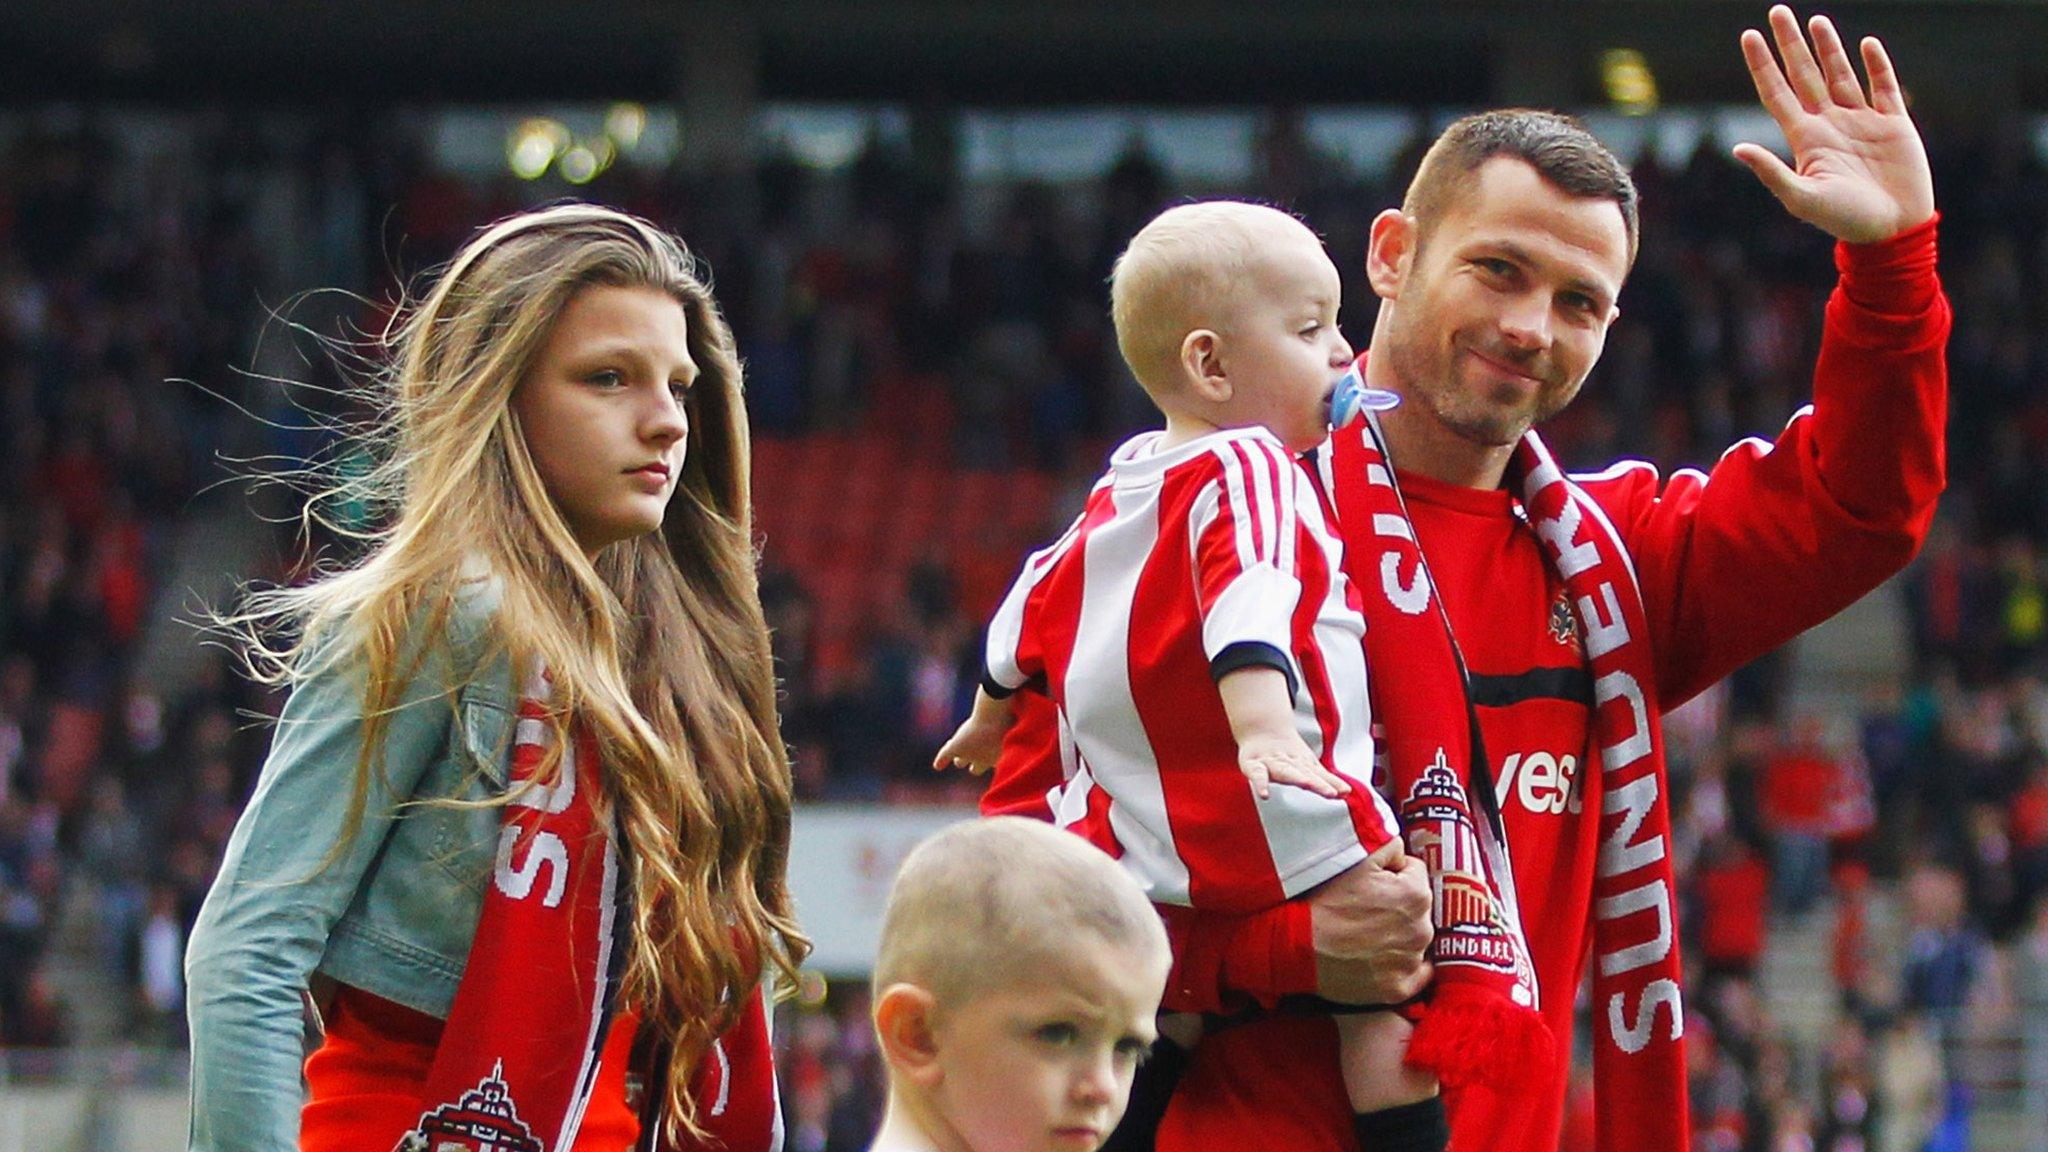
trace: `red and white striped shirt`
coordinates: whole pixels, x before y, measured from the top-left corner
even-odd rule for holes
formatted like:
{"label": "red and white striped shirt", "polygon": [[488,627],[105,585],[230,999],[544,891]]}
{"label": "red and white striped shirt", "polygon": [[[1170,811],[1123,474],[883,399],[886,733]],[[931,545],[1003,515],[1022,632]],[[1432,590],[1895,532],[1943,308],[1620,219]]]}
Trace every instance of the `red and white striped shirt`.
{"label": "red and white striped shirt", "polygon": [[[1074,525],[1050,546],[1032,555],[989,626],[987,680],[992,692],[1012,691],[1040,678],[1058,706],[1066,780],[1052,801],[1057,819],[1122,860],[1155,901],[1235,914],[1271,907],[1352,866],[1395,834],[1396,820],[1371,785],[1373,761],[1361,615],[1341,569],[1341,548],[1322,501],[1277,438],[1262,429],[1232,429],[1156,452],[1160,432],[1141,435],[1119,448]],[[1354,780],[1350,795],[1333,799],[1284,785],[1260,801],[1237,765],[1237,748],[1214,680],[1233,670],[1254,664],[1276,667],[1288,677],[1299,734],[1327,769]]]}

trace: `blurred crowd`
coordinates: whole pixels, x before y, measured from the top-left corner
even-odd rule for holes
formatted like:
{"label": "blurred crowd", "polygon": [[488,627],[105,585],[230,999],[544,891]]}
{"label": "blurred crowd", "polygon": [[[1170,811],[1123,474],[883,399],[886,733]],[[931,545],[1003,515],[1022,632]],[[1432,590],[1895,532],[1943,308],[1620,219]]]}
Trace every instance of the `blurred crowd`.
{"label": "blurred crowd", "polygon": [[[477,223],[568,191],[638,211],[682,233],[707,261],[747,362],[753,427],[764,445],[853,445],[849,459],[924,465],[1046,494],[1039,505],[947,548],[893,552],[848,593],[772,526],[805,493],[758,473],[767,602],[785,686],[784,715],[804,799],[968,801],[978,784],[924,768],[972,694],[980,623],[1025,549],[1068,517],[1111,443],[1149,420],[1108,328],[1104,277],[1123,241],[1158,208],[1190,193],[1248,194],[1297,210],[1325,237],[1345,279],[1345,330],[1362,342],[1373,313],[1360,259],[1371,215],[1395,202],[1421,143],[1383,174],[1366,176],[1311,147],[1296,115],[1276,111],[1259,137],[1249,185],[1191,187],[1135,145],[1092,181],[968,183],[941,117],[828,170],[773,152],[747,171],[704,177],[618,165],[583,188],[448,173],[402,120],[317,123],[284,133],[194,113],[185,150],[141,153],[92,117],[19,117],[0,138],[0,1047],[180,1043],[182,942],[261,759],[276,698],[241,681],[227,652],[192,649],[190,584],[214,554],[191,531],[209,508],[260,537],[249,579],[290,580],[334,541],[292,541],[293,496],[225,482],[280,460],[346,462],[349,366],[405,281],[448,254]],[[2048,282],[2048,173],[2018,130],[1936,150],[1945,282],[1955,306],[1951,482],[1935,537],[1901,583],[1910,652],[1848,693],[1801,694],[1782,658],[1755,665],[1674,716],[1672,765],[1687,944],[1694,1107],[1700,1149],[1965,1148],[1979,1096],[2048,1076],[2048,618]],[[1828,240],[1785,216],[1709,134],[1681,165],[1642,156],[1643,246],[1603,360],[1579,401],[1547,431],[1562,459],[1596,467],[1623,456],[1704,467],[1739,436],[1771,436],[1805,397],[1832,267]],[[860,1148],[879,1104],[861,989],[839,986],[782,1029],[794,1150]],[[1804,1027],[1773,1015],[1774,936],[1821,943],[1801,986],[1825,1001]]]}

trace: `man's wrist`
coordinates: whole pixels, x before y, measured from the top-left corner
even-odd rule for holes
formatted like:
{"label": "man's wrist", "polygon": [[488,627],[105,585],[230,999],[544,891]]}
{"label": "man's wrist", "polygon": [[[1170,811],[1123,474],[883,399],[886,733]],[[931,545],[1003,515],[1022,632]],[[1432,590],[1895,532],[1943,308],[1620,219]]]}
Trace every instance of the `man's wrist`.
{"label": "man's wrist", "polygon": [[1835,257],[1843,294],[1860,309],[1880,314],[1903,316],[1919,314],[1931,306],[1939,288],[1935,271],[1938,255],[1937,236],[1940,213],[1886,240],[1864,244],[1836,243]]}

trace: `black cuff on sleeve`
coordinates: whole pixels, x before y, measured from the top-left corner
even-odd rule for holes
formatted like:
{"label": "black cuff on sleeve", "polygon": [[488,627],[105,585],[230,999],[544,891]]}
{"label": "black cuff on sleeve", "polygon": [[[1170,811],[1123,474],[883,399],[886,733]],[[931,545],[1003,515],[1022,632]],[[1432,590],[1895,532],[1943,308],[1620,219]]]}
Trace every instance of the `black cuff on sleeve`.
{"label": "black cuff on sleeve", "polygon": [[1285,677],[1290,698],[1296,695],[1299,687],[1292,663],[1284,652],[1271,644],[1259,641],[1240,641],[1229,644],[1210,661],[1211,680],[1218,681],[1230,673],[1243,668],[1255,666],[1267,666],[1279,670]]}
{"label": "black cuff on sleeve", "polygon": [[1000,700],[1009,698],[1018,690],[1002,684],[995,679],[991,672],[985,668],[980,679],[980,688],[993,699]]}

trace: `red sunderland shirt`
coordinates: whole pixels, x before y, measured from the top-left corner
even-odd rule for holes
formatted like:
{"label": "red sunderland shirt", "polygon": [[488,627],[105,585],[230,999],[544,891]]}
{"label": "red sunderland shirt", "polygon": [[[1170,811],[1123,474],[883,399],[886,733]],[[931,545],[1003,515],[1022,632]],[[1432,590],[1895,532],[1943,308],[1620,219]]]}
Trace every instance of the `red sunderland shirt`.
{"label": "red sunderland shirt", "polygon": [[[1836,248],[1840,282],[1828,305],[1811,409],[1798,414],[1774,443],[1738,443],[1707,475],[1684,470],[1663,481],[1649,465],[1625,464],[1577,481],[1607,513],[1627,546],[1642,588],[1656,670],[1651,704],[1665,711],[1851,603],[1908,562],[1925,536],[1943,483],[1948,309],[1936,276],[1933,222],[1879,245]],[[1416,530],[1470,665],[1486,749],[1500,793],[1518,894],[1546,1014],[1568,1054],[1573,995],[1592,948],[1590,900],[1600,819],[1599,775],[1586,767],[1588,716],[1583,664],[1555,609],[1561,590],[1507,492],[1461,490],[1403,475]],[[1211,1034],[1198,1046],[1157,1137],[1160,1152],[1231,1152],[1250,1146],[1355,1152],[1330,1023],[1315,1018],[1269,1018]],[[1184,916],[1169,920],[1177,958],[1167,1006],[1211,1011],[1232,998],[1312,991],[1314,968],[1301,904],[1234,921]],[[1461,1145],[1533,1152],[1555,1148],[1563,1114],[1566,1059],[1555,1076],[1489,1102],[1450,1099],[1451,1122]],[[983,810],[1045,814],[1041,796],[1059,772],[1048,707],[1022,708]]]}

